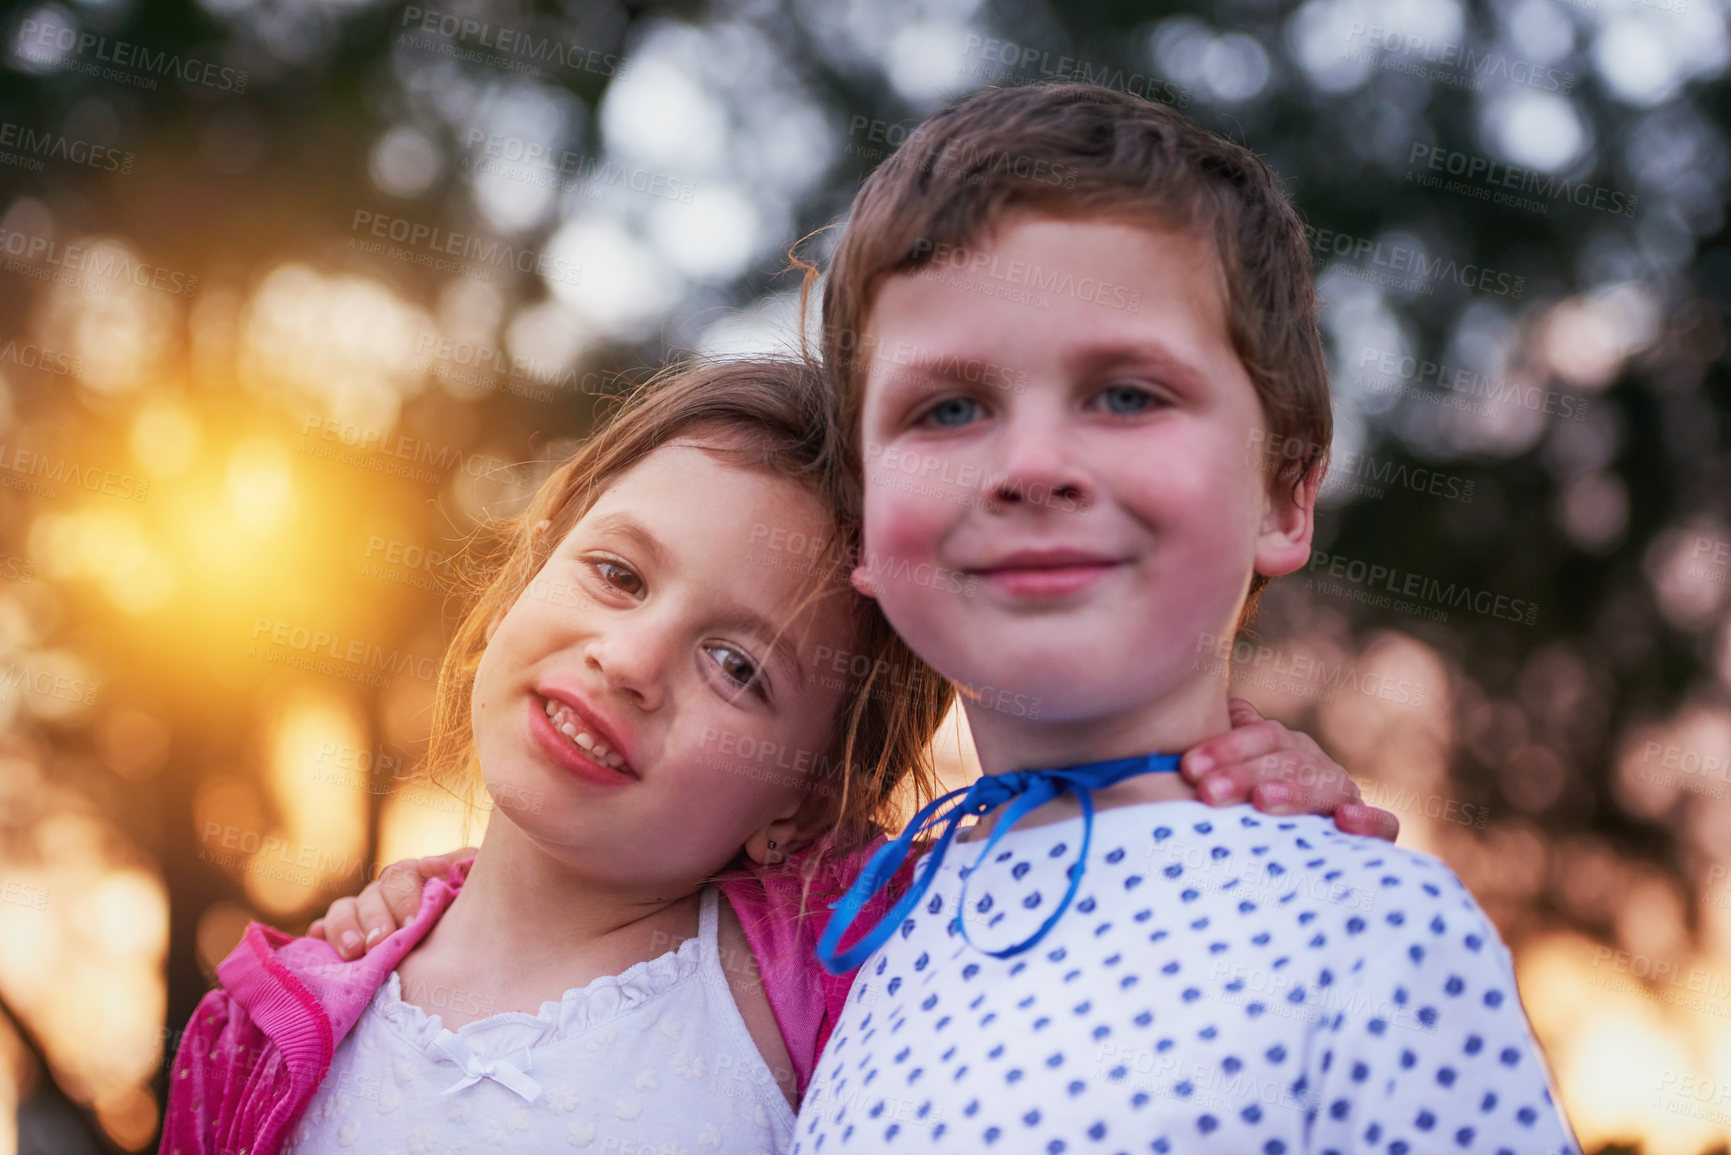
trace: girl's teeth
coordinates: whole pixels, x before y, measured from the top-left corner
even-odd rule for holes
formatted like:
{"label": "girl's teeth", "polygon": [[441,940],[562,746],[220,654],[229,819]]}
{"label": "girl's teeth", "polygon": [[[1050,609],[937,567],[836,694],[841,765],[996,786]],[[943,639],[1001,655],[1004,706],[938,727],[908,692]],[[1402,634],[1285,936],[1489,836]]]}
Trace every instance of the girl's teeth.
{"label": "girl's teeth", "polygon": [[612,768],[619,769],[624,765],[624,759],[587,731],[580,729],[573,713],[562,704],[548,698],[545,711],[557,730],[597,761]]}

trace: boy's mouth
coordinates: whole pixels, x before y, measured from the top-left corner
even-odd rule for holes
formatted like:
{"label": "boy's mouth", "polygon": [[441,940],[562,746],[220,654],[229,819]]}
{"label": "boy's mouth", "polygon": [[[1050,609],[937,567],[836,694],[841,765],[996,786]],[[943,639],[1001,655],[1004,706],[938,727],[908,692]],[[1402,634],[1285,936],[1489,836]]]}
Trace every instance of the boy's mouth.
{"label": "boy's mouth", "polygon": [[1062,597],[1079,592],[1093,585],[1123,564],[1121,559],[1073,549],[1019,550],[987,565],[969,568],[965,571],[1005,594],[1019,598],[1045,599]]}
{"label": "boy's mouth", "polygon": [[593,763],[626,776],[636,776],[622,753],[609,745],[606,738],[569,704],[549,697],[536,695],[551,729],[563,738],[566,744],[582,757]]}

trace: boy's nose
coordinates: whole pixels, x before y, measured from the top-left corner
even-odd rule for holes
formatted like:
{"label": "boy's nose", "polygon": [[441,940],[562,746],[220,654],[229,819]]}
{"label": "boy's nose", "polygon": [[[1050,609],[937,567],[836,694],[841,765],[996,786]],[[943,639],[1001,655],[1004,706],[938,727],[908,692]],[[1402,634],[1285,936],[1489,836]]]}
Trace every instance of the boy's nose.
{"label": "boy's nose", "polygon": [[1042,486],[1037,482],[1024,478],[1010,479],[1006,478],[996,486],[991,496],[998,503],[1009,505],[1025,502],[1033,504],[1055,504],[1070,508],[1080,507],[1082,491],[1078,485],[1064,484],[1051,487]]}
{"label": "boy's nose", "polygon": [[1056,433],[1048,426],[1024,423],[1022,428],[1004,430],[996,469],[989,477],[985,496],[997,508],[1028,506],[1068,512],[1085,508],[1091,498],[1091,489],[1085,469],[1066,452]]}

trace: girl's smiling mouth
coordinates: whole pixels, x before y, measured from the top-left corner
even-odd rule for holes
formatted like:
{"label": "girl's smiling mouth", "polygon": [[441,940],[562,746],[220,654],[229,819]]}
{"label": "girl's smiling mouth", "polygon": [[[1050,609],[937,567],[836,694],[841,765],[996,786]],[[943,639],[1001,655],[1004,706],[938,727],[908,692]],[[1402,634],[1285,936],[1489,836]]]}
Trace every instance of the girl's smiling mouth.
{"label": "girl's smiling mouth", "polygon": [[532,693],[530,711],[530,729],[538,744],[562,767],[590,781],[606,785],[622,785],[637,779],[637,775],[621,752],[611,746],[603,733],[566,702]]}

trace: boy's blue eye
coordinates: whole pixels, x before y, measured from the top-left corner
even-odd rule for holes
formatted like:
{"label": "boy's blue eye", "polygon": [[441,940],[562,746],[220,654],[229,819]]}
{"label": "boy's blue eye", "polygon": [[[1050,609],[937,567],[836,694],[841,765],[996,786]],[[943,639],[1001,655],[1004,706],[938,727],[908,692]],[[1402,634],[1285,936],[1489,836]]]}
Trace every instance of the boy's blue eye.
{"label": "boy's blue eye", "polygon": [[976,417],[981,407],[978,401],[967,397],[952,397],[939,401],[925,412],[923,420],[932,424],[947,427],[955,427],[966,423]]}
{"label": "boy's blue eye", "polygon": [[1129,385],[1114,385],[1102,390],[1099,395],[1107,410],[1115,414],[1126,415],[1143,412],[1153,404],[1155,399],[1147,389]]}

